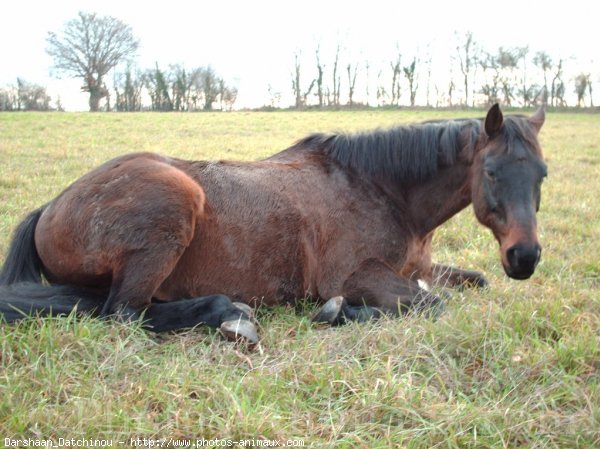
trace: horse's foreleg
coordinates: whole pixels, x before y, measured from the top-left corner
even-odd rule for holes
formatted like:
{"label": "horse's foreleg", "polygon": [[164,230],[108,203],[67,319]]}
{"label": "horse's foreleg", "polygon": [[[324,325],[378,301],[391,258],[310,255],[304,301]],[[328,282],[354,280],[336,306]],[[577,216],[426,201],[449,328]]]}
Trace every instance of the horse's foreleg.
{"label": "horse's foreleg", "polygon": [[461,288],[468,287],[484,287],[489,284],[482,273],[477,271],[467,270],[440,264],[432,263],[431,257],[433,232],[431,232],[421,240],[416,240],[413,245],[402,273],[405,277],[413,279],[420,278],[434,286],[444,288],[448,287],[452,288],[457,287]]}
{"label": "horse's foreleg", "polygon": [[471,270],[467,270],[440,264],[433,263],[432,266],[432,281],[435,286],[444,287],[460,287],[458,288],[469,287],[482,288],[488,286],[488,281],[481,272]]}
{"label": "horse's foreleg", "polygon": [[400,276],[388,265],[378,259],[370,259],[363,262],[355,272],[343,283],[342,296],[330,299],[315,317],[315,321],[340,324],[346,321],[363,321],[368,319],[377,318],[383,314],[394,316],[399,316],[411,312],[424,313],[435,316],[440,313],[443,308],[443,302],[436,296],[421,288],[418,283]]}

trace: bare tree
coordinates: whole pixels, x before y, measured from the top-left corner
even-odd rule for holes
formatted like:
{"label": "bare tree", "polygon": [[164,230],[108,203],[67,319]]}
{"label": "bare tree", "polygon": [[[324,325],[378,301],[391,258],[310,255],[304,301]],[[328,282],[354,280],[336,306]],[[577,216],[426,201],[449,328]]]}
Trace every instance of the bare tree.
{"label": "bare tree", "polygon": [[564,99],[565,91],[565,87],[564,83],[562,79],[563,71],[563,64],[564,60],[560,58],[557,64],[553,67],[555,70],[551,83],[551,90],[550,94],[551,98],[551,106],[566,106],[566,103]]}
{"label": "bare tree", "polygon": [[522,104],[525,108],[530,105],[533,99],[532,94],[533,91],[528,84],[527,61],[527,56],[529,52],[529,47],[520,47],[516,49],[518,61],[522,61],[522,68],[521,87],[520,92],[522,99]]}
{"label": "bare tree", "polygon": [[349,90],[348,105],[352,107],[354,103],[353,101],[353,97],[355,90],[356,81],[358,72],[358,63],[353,66],[349,63],[347,66],[348,84]]}
{"label": "bare tree", "polygon": [[430,98],[431,90],[431,86],[432,64],[432,56],[430,51],[428,49],[426,62],[427,72],[426,94],[426,106],[429,107],[431,106]]}
{"label": "bare tree", "polygon": [[158,64],[156,64],[155,70],[148,70],[143,77],[145,86],[150,96],[152,103],[152,110],[157,111],[173,111],[173,104],[169,92],[167,77],[163,71],[159,69]]}
{"label": "bare tree", "polygon": [[377,105],[379,106],[383,106],[386,104],[387,92],[382,81],[382,78],[383,72],[381,69],[378,73],[377,80],[377,89],[376,93]]}
{"label": "bare tree", "polygon": [[140,111],[142,107],[141,98],[141,94],[143,86],[143,78],[137,71],[133,72],[132,68],[128,67],[125,73],[116,74],[114,80],[114,87],[116,98],[115,107],[117,111],[125,112]]}
{"label": "bare tree", "polygon": [[280,91],[276,91],[271,84],[269,84],[267,89],[270,101],[269,103],[269,107],[275,109],[275,108],[279,108],[279,105],[281,100],[282,94]]}
{"label": "bare tree", "polygon": [[27,82],[20,78],[17,78],[17,110],[30,111],[47,111],[51,110],[50,104],[51,102],[51,98],[47,93],[45,88],[41,86]]}
{"label": "bare tree", "polygon": [[367,59],[365,62],[365,73],[366,81],[365,85],[366,89],[365,95],[366,93],[365,99],[366,97],[366,106],[369,106],[370,96],[369,85],[370,87],[370,71],[369,73],[370,65]]}
{"label": "bare tree", "polygon": [[575,92],[577,96],[577,107],[585,106],[585,99],[586,93],[590,90],[590,98],[591,96],[591,90],[589,87],[591,79],[590,74],[581,73],[576,76],[574,80],[575,84]]}
{"label": "bare tree", "polygon": [[514,91],[516,83],[514,72],[518,65],[519,56],[518,53],[518,49],[513,49],[509,48],[507,49],[500,47],[497,54],[497,63],[501,74],[500,79],[500,83],[503,96],[503,101],[506,106],[511,106],[514,95]]}
{"label": "bare tree", "polygon": [[7,86],[0,89],[0,111],[11,111],[18,110],[18,94],[17,89],[13,86]]}
{"label": "bare tree", "polygon": [[332,103],[335,107],[340,105],[340,77],[338,73],[339,59],[340,51],[340,47],[338,43],[336,50],[334,62],[333,67],[333,91],[332,95],[333,95]]}
{"label": "bare tree", "polygon": [[543,71],[544,88],[543,99],[543,103],[546,104],[548,103],[549,90],[548,85],[548,72],[552,67],[552,60],[546,52],[542,51],[538,51],[534,56],[533,61],[534,65],[535,65]]}
{"label": "bare tree", "polygon": [[401,94],[400,75],[401,77],[401,55],[398,50],[396,59],[390,62],[390,66],[392,70],[392,76],[391,99],[391,105],[399,105]]}
{"label": "bare tree", "polygon": [[483,70],[484,77],[485,81],[481,88],[481,93],[486,96],[487,100],[486,101],[487,105],[489,106],[500,101],[499,96],[499,89],[498,87],[500,79],[500,68],[495,55],[486,52],[485,57],[480,57],[478,61]]}
{"label": "bare tree", "polygon": [[317,76],[316,81],[317,90],[318,104],[321,109],[324,105],[324,94],[323,85],[324,67],[320,60],[320,46],[317,46],[316,53]]}
{"label": "bare tree", "polygon": [[53,67],[59,73],[66,73],[83,80],[82,90],[89,93],[89,103],[90,111],[98,111],[100,100],[108,95],[108,90],[104,83],[104,78],[111,69],[121,62],[133,56],[136,52],[139,44],[133,35],[130,27],[119,20],[109,16],[98,16],[94,13],[79,12],[78,17],[67,22],[60,34],[49,32],[47,40],[47,52],[53,59]]}
{"label": "bare tree", "polygon": [[450,76],[450,80],[448,86],[448,106],[451,107],[453,106],[453,96],[455,88],[456,87],[453,79]]}
{"label": "bare tree", "polygon": [[170,68],[170,72],[171,96],[173,104],[173,109],[176,111],[188,111],[191,107],[191,102],[192,88],[196,82],[201,73],[201,69],[186,70],[183,65],[172,65]]}
{"label": "bare tree", "polygon": [[236,100],[237,100],[238,90],[237,88],[228,86],[222,81],[221,84],[220,98],[221,104],[221,109],[224,110],[231,111]]}
{"label": "bare tree", "polygon": [[415,56],[411,63],[403,68],[404,75],[407,80],[409,85],[410,103],[411,107],[415,106],[416,93],[418,88],[418,77],[416,72],[416,68],[417,60]]}
{"label": "bare tree", "polygon": [[307,90],[303,92],[301,85],[301,64],[299,60],[299,53],[297,52],[294,56],[295,60],[294,69],[292,76],[292,87],[295,98],[295,108],[301,108],[306,106],[307,98],[314,86],[316,81],[315,79],[312,80]]}
{"label": "bare tree", "polygon": [[197,89],[201,91],[204,99],[204,104],[203,109],[206,111],[212,110],[214,102],[218,99],[219,93],[220,78],[216,74],[212,67],[209,66],[201,70],[197,84]]}
{"label": "bare tree", "polygon": [[459,43],[456,48],[459,60],[460,69],[463,77],[465,100],[465,106],[469,106],[469,96],[471,88],[471,75],[477,61],[477,51],[472,32],[466,32],[464,35],[464,41]]}

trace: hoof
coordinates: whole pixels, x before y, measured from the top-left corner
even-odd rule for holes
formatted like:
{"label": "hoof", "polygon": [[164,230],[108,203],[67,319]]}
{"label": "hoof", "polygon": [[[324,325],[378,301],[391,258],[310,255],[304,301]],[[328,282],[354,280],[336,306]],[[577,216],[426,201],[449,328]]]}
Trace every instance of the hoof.
{"label": "hoof", "polygon": [[247,304],[239,302],[233,302],[233,305],[238,309],[245,313],[252,322],[255,322],[255,311],[252,307]]}
{"label": "hoof", "polygon": [[471,285],[472,287],[479,288],[485,288],[489,287],[489,281],[482,275],[480,275],[472,280]]}
{"label": "hoof", "polygon": [[223,336],[229,341],[245,343],[252,346],[256,345],[259,341],[257,331],[255,326],[251,321],[239,319],[239,320],[224,321],[221,325],[219,329]]}
{"label": "hoof", "polygon": [[489,283],[485,276],[482,273],[475,271],[469,273],[461,277],[459,287],[463,288],[481,288],[481,289],[489,287]]}
{"label": "hoof", "polygon": [[342,310],[346,303],[346,299],[342,296],[337,296],[329,299],[317,313],[312,317],[312,321],[316,323],[327,323],[331,325],[338,324],[343,318],[343,314]]}

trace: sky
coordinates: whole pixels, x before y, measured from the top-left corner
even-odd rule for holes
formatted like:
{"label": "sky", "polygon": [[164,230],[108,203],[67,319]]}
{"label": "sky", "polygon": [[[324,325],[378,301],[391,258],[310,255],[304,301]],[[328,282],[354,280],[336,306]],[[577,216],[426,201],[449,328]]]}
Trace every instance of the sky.
{"label": "sky", "polygon": [[354,61],[363,65],[369,60],[371,83],[379,70],[386,70],[397,52],[403,54],[403,63],[416,56],[432,55],[434,73],[448,72],[450,56],[455,53],[456,36],[471,30],[478,45],[491,52],[499,47],[528,46],[532,52],[543,50],[555,58],[567,58],[570,72],[593,72],[592,82],[600,83],[600,46],[597,42],[599,7],[595,1],[480,1],[460,0],[434,1],[373,0],[358,2],[347,1],[305,0],[301,1],[241,0],[138,2],[123,0],[18,0],[5,1],[0,4],[0,87],[15,83],[17,77],[46,87],[54,99],[58,94],[67,110],[86,109],[87,96],[77,92],[81,82],[73,79],[55,79],[50,72],[52,61],[45,51],[48,31],[61,31],[65,22],[76,17],[78,11],[93,12],[118,18],[130,26],[141,43],[136,62],[140,68],[152,68],[156,62],[163,68],[179,63],[189,68],[211,65],[222,78],[239,89],[237,107],[255,107],[270,103],[269,90],[281,93],[283,105],[291,99],[291,77],[295,53],[300,53],[306,79],[313,77],[315,50],[319,45],[326,70],[331,68],[336,47],[340,44],[342,64]]}

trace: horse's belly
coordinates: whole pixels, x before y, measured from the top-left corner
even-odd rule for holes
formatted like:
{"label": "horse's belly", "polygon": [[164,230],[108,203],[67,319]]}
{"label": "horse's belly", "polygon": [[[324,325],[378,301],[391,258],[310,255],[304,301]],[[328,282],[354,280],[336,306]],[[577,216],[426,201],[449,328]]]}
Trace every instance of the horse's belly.
{"label": "horse's belly", "polygon": [[195,237],[171,274],[163,283],[155,295],[161,299],[166,300],[215,294],[225,294],[236,300],[252,304],[274,305],[288,303],[316,293],[311,281],[313,252],[308,241],[302,238],[299,230],[266,224],[258,228],[249,223],[237,225],[228,224],[221,221],[218,225],[209,219],[200,223]]}

